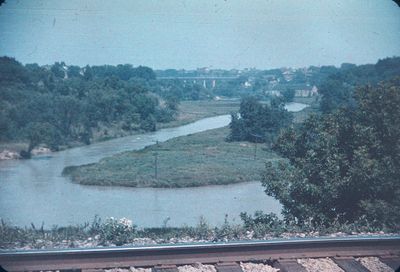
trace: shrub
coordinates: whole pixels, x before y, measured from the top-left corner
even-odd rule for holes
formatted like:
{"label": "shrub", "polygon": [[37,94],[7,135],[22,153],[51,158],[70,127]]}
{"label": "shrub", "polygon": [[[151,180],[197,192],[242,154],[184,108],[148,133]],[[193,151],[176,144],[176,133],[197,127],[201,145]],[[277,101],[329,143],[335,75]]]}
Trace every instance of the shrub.
{"label": "shrub", "polygon": [[125,218],[117,219],[111,217],[104,222],[104,223],[100,225],[94,227],[99,229],[100,241],[104,244],[108,243],[112,243],[118,246],[122,245],[130,241],[135,233],[136,229],[136,226],[132,224],[131,220]]}

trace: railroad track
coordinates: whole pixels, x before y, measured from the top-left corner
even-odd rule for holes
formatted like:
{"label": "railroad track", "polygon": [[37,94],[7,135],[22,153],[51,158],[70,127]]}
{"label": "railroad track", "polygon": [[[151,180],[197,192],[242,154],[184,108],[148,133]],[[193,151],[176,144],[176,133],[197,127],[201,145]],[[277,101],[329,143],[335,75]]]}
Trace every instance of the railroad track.
{"label": "railroad track", "polygon": [[295,239],[243,242],[216,243],[194,244],[168,245],[133,247],[96,248],[90,249],[43,250],[23,251],[0,251],[0,265],[7,271],[41,271],[58,270],[95,271],[108,268],[141,267],[150,268],[154,271],[163,271],[168,272],[177,271],[176,266],[198,263],[213,264],[218,272],[237,272],[242,270],[238,264],[240,262],[262,262],[278,268],[282,271],[307,271],[297,261],[297,259],[316,258],[330,258],[341,268],[345,271],[369,271],[354,258],[374,256],[394,270],[400,266],[400,236],[385,237],[332,238]]}

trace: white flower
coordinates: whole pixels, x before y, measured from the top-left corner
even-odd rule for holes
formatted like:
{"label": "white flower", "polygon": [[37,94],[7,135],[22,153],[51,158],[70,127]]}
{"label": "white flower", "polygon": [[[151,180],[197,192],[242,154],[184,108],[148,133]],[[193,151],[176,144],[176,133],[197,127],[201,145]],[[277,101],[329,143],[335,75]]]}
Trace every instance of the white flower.
{"label": "white flower", "polygon": [[129,228],[132,228],[133,227],[133,223],[132,220],[130,220],[124,217],[124,218],[119,219],[119,223]]}

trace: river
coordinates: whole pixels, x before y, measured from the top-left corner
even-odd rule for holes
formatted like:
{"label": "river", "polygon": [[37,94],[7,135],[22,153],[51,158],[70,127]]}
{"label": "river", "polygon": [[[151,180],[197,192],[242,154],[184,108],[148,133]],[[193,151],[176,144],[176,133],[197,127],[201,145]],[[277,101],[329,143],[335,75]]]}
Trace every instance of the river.
{"label": "river", "polygon": [[[243,211],[251,213],[257,210],[280,213],[281,207],[278,201],[271,197],[265,195],[259,182],[250,182],[233,185],[170,189],[87,186],[72,183],[68,178],[60,175],[65,166],[86,164],[99,161],[101,158],[125,151],[141,149],[158,141],[162,142],[172,138],[199,132],[228,125],[230,121],[229,114],[215,117],[206,118],[190,124],[174,128],[163,129],[155,132],[124,137],[53,153],[49,155],[36,156],[29,160],[18,160],[0,161],[0,217],[13,225],[24,226],[32,224],[39,225],[43,223],[48,227],[55,225],[61,226],[84,223],[93,219],[96,214],[102,218],[113,217],[119,218],[125,217],[133,220],[135,224],[141,227],[161,227],[165,219],[169,218],[168,226],[196,225],[202,215],[212,225],[219,225],[223,223],[225,215],[233,222],[239,222],[239,213]],[[288,105],[290,111],[298,111],[299,104],[292,108]]]}

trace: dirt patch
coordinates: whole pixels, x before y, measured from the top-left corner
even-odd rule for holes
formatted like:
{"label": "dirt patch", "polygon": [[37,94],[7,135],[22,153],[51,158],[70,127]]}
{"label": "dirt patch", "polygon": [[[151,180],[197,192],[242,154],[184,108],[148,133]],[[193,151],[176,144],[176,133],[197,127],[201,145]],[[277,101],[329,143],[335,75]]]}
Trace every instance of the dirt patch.
{"label": "dirt patch", "polygon": [[18,152],[14,151],[6,150],[2,150],[4,151],[0,152],[0,160],[10,160],[19,159],[21,158]]}

